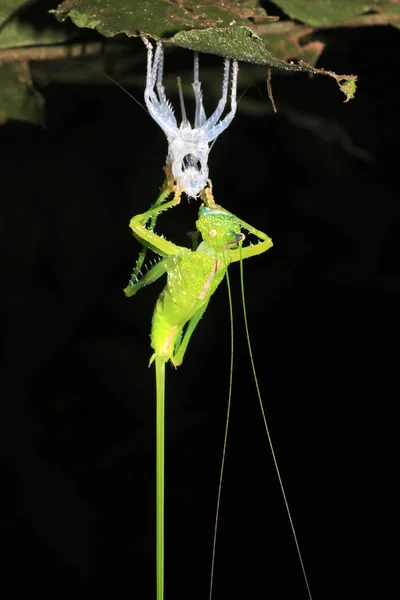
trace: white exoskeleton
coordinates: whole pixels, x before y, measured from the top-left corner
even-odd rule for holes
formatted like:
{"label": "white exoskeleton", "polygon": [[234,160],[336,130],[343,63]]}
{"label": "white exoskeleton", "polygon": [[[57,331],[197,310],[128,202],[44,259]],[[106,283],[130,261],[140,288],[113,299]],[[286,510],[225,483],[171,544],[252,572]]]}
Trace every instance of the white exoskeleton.
{"label": "white exoskeleton", "polygon": [[164,132],[168,141],[167,165],[171,170],[174,180],[180,189],[190,198],[197,198],[207,184],[209,175],[208,164],[208,157],[210,150],[210,143],[218,137],[229,125],[233,119],[236,111],[236,101],[238,66],[237,60],[233,61],[232,70],[231,105],[230,110],[226,116],[220,120],[227,102],[230,74],[230,59],[224,59],[224,71],[222,89],[222,95],[213,114],[207,120],[203,105],[201,86],[199,79],[199,59],[197,51],[194,57],[194,80],[192,84],[195,100],[195,113],[194,128],[189,122],[186,115],[181,84],[178,77],[178,87],[182,116],[182,123],[178,126],[172,107],[165,94],[165,89],[162,83],[163,73],[163,48],[161,42],[157,42],[153,59],[153,47],[149,40],[142,37],[148,51],[146,85],[144,97],[147,108],[151,116],[158,124]]}

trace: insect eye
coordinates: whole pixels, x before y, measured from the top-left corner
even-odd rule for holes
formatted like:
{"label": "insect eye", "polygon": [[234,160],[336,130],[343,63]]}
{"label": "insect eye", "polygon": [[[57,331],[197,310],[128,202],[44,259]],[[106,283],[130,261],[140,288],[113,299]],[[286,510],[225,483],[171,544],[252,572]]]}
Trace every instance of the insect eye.
{"label": "insect eye", "polygon": [[199,171],[200,170],[200,166],[199,161],[193,154],[187,154],[183,159],[183,168],[184,170],[188,168],[189,167],[193,167]]}
{"label": "insect eye", "polygon": [[245,237],[246,236],[242,233],[237,233],[233,231],[231,231],[230,234],[232,237],[232,238],[228,243],[228,245],[234,245],[244,241]]}

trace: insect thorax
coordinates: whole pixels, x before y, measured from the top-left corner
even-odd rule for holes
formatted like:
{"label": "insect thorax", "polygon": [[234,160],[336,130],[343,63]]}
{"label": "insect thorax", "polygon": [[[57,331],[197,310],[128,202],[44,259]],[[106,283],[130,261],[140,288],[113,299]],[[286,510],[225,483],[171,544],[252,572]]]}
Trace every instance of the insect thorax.
{"label": "insect thorax", "polygon": [[169,138],[169,150],[167,159],[167,163],[171,168],[174,179],[182,188],[188,197],[194,198],[198,196],[207,184],[208,176],[208,157],[210,149],[207,140],[206,134],[201,128],[193,129],[188,125],[179,129],[179,135],[173,138]]}

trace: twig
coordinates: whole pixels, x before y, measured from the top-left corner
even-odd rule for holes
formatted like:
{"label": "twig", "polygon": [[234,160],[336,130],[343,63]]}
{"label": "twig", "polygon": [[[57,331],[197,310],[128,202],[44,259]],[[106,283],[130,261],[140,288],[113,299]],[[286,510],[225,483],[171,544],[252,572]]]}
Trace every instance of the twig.
{"label": "twig", "polygon": [[73,58],[99,55],[105,52],[106,47],[108,52],[113,51],[121,50],[121,44],[100,42],[94,42],[84,43],[83,42],[65,45],[50,45],[8,49],[4,50],[0,50],[0,62],[25,61],[31,61],[54,60],[64,58]]}
{"label": "twig", "polygon": [[268,68],[267,75],[267,86],[268,96],[271,102],[274,112],[275,113],[277,113],[277,111],[273,96],[271,81],[271,68]]}

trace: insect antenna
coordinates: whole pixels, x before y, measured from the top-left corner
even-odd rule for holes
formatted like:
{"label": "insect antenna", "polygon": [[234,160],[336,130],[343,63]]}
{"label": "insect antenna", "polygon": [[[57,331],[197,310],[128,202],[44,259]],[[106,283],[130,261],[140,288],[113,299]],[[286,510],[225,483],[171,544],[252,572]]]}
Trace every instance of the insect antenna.
{"label": "insect antenna", "polygon": [[150,117],[150,116],[145,106],[134,96],[121,84],[116,80],[112,77],[103,71],[100,71],[96,69],[82,61],[80,62],[76,62],[72,64],[66,65],[55,71],[51,77],[45,81],[41,88],[47,87],[47,85],[51,83],[52,79],[57,75],[67,69],[72,68],[76,66],[84,66],[89,69],[95,74],[104,76],[116,85],[138,105],[146,114]]}
{"label": "insect antenna", "polygon": [[230,418],[232,394],[234,357],[234,334],[233,311],[233,307],[230,281],[228,273],[228,269],[226,269],[226,277],[228,296],[230,320],[230,369],[228,395],[228,399],[226,415],[222,455],[218,488],[213,537],[213,541],[209,593],[209,600],[212,600],[215,566],[216,547],[220,508],[222,485],[225,467],[225,463],[227,443]]}
{"label": "insect antenna", "polygon": [[[240,278],[243,314],[246,336],[250,359],[257,394],[262,415],[263,422],[272,456],[275,469],[278,479],[280,488],[283,498],[285,507],[296,549],[303,577],[307,591],[309,600],[312,600],[312,595],[299,543],[291,512],[287,498],[281,474],[276,455],[263,404],[256,371],[252,350],[247,318],[247,314],[244,290],[243,258],[241,256],[240,263]],[[241,253],[242,245],[240,242],[239,247]]]}
{"label": "insect antenna", "polygon": [[115,84],[137,104],[146,114],[150,116],[147,110],[143,104],[129,92],[128,91],[125,87],[116,80],[109,75],[105,73],[102,74]]}

